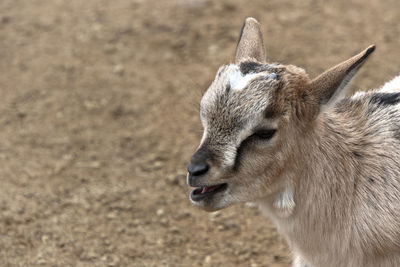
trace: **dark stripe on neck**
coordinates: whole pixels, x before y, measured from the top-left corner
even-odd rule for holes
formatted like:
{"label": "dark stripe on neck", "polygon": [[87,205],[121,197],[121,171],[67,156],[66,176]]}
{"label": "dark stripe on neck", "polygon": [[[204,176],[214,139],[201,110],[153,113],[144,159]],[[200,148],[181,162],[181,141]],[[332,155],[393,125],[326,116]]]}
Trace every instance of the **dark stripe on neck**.
{"label": "dark stripe on neck", "polygon": [[394,105],[400,102],[400,92],[395,92],[391,93],[376,93],[371,97],[370,102],[371,103],[383,106],[392,105]]}

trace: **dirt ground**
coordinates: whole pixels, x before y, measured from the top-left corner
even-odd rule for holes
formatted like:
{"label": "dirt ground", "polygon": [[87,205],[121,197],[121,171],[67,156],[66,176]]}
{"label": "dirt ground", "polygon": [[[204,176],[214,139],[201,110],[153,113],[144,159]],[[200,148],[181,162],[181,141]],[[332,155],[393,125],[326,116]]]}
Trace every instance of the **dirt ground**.
{"label": "dirt ground", "polygon": [[291,260],[287,247],[271,223],[256,210],[243,204],[214,213],[207,213],[192,207],[188,200],[189,188],[185,185],[186,163],[198,144],[202,131],[198,116],[198,103],[203,92],[211,82],[218,66],[232,60],[241,23],[246,16],[254,16],[261,22],[269,60],[295,64],[303,67],[313,76],[360,51],[374,42],[378,49],[353,82],[353,88],[375,88],[400,72],[400,2],[396,0],[380,1],[340,0],[327,4],[323,1],[258,0],[250,1],[175,0],[165,1],[127,0],[0,0],[0,266],[288,266]]}

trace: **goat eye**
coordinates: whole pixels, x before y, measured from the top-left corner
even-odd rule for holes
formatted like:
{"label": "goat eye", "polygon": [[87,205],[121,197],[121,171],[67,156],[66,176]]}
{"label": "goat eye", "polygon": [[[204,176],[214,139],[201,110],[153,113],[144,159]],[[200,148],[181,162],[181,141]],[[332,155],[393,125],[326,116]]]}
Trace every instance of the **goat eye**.
{"label": "goat eye", "polygon": [[255,132],[252,136],[253,138],[253,136],[259,139],[266,140],[267,140],[271,139],[274,135],[276,131],[275,129],[271,129],[269,130],[260,130]]}
{"label": "goat eye", "polygon": [[273,137],[276,131],[275,129],[270,129],[268,130],[259,130],[254,133],[248,137],[244,140],[242,142],[239,147],[239,149],[243,149],[246,145],[255,141],[259,140],[259,142],[267,141]]}

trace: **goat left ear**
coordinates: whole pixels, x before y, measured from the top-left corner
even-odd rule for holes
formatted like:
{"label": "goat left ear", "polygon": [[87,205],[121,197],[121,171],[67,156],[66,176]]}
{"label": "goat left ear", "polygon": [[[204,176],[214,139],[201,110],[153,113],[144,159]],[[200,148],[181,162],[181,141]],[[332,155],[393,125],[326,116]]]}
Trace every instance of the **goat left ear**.
{"label": "goat left ear", "polygon": [[344,97],[346,92],[345,88],[366,60],[371,53],[375,50],[375,45],[371,45],[366,49],[362,52],[355,56],[349,59],[326,71],[310,82],[309,89],[312,95],[314,95],[319,103],[325,105],[329,106],[335,103],[339,100]]}
{"label": "goat left ear", "polygon": [[261,31],[260,26],[256,19],[250,17],[245,19],[244,23],[243,23],[239,38],[236,51],[236,62],[240,61],[247,58],[251,58],[256,60],[260,62],[265,62],[266,60],[265,50],[263,42],[263,39]]}

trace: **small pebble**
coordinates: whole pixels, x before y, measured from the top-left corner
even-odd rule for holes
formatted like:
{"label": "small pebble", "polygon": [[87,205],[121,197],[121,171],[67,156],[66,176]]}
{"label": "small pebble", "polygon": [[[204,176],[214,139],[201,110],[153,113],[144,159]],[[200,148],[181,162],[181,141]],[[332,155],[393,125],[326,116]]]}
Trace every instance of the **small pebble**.
{"label": "small pebble", "polygon": [[165,214],[165,213],[164,209],[161,208],[156,211],[157,216],[161,216]]}

